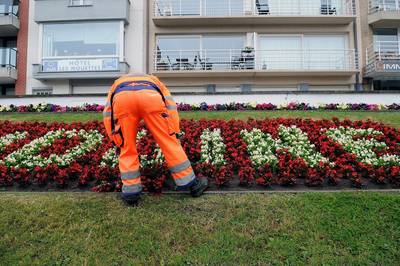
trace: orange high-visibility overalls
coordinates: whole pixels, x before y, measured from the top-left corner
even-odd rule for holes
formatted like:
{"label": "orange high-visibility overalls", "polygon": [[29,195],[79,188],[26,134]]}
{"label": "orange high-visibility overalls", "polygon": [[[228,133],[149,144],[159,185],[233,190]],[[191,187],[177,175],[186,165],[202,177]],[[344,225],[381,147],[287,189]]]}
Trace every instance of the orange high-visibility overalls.
{"label": "orange high-visibility overalls", "polygon": [[143,119],[147,128],[151,132],[163,153],[170,171],[178,187],[184,187],[189,186],[195,180],[195,175],[190,163],[179,141],[176,136],[180,131],[179,118],[176,104],[167,88],[157,77],[144,75],[145,76],[124,76],[115,81],[109,92],[105,109],[103,113],[103,120],[108,136],[120,150],[119,161],[119,167],[123,184],[122,193],[127,196],[137,194],[141,192],[142,188],[140,176],[140,164],[136,144],[136,138],[138,131],[139,122]]}

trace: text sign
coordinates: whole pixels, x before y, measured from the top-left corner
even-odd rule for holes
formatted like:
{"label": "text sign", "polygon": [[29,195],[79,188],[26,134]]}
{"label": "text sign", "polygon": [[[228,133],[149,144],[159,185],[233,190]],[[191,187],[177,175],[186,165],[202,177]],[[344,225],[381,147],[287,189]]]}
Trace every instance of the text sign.
{"label": "text sign", "polygon": [[400,73],[400,60],[384,60],[376,62],[376,67],[377,71],[383,72]]}
{"label": "text sign", "polygon": [[114,71],[118,70],[118,58],[109,58],[99,59],[95,59],[67,59],[53,60],[55,59],[47,60],[43,60],[43,72],[85,72],[106,71]]}

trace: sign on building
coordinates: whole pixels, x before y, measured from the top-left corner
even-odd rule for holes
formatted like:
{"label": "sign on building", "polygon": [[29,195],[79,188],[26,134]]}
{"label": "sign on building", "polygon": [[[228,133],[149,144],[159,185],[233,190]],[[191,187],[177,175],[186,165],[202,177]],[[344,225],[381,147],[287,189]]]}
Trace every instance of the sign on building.
{"label": "sign on building", "polygon": [[107,71],[117,71],[119,68],[118,58],[104,58],[102,59],[96,58],[94,59],[47,59],[43,60],[43,72],[86,72]]}
{"label": "sign on building", "polygon": [[382,72],[400,73],[400,60],[384,60],[376,62],[376,67],[377,71]]}

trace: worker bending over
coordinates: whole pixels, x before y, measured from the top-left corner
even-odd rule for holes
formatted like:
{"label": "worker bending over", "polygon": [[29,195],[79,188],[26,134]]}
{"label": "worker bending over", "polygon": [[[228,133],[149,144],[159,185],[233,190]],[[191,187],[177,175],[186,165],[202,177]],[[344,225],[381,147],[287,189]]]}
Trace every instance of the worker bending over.
{"label": "worker bending over", "polygon": [[123,185],[121,195],[123,200],[130,205],[136,205],[139,199],[142,190],[139,158],[136,146],[136,138],[138,131],[139,122],[143,119],[147,128],[151,132],[163,153],[170,171],[178,189],[188,189],[193,197],[197,197],[203,194],[204,190],[208,187],[208,183],[207,179],[197,179],[190,163],[177,137],[180,132],[179,118],[176,104],[173,100],[168,89],[157,77],[150,75],[128,75],[120,78],[114,82],[109,92],[107,101],[103,115],[103,121],[108,135],[120,151],[119,156],[119,167]]}

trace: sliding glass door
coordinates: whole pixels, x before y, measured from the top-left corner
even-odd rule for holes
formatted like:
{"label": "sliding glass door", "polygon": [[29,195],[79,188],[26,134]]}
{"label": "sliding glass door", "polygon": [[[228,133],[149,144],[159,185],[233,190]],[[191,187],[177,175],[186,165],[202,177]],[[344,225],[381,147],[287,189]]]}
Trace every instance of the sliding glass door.
{"label": "sliding glass door", "polygon": [[262,70],[339,70],[347,68],[351,62],[352,55],[350,51],[346,49],[346,37],[343,35],[287,35],[280,36],[276,35],[265,35],[260,37],[259,42],[258,63]]}
{"label": "sliding glass door", "polygon": [[262,69],[267,70],[292,70],[301,69],[302,65],[302,55],[301,51],[302,47],[302,40],[301,36],[277,36],[272,35],[268,36],[264,36],[260,37],[259,44],[260,49],[258,53],[258,62]]}
{"label": "sliding glass door", "polygon": [[349,51],[345,49],[346,47],[346,40],[344,36],[304,36],[304,68],[312,70],[339,70],[347,68],[349,63]]}

